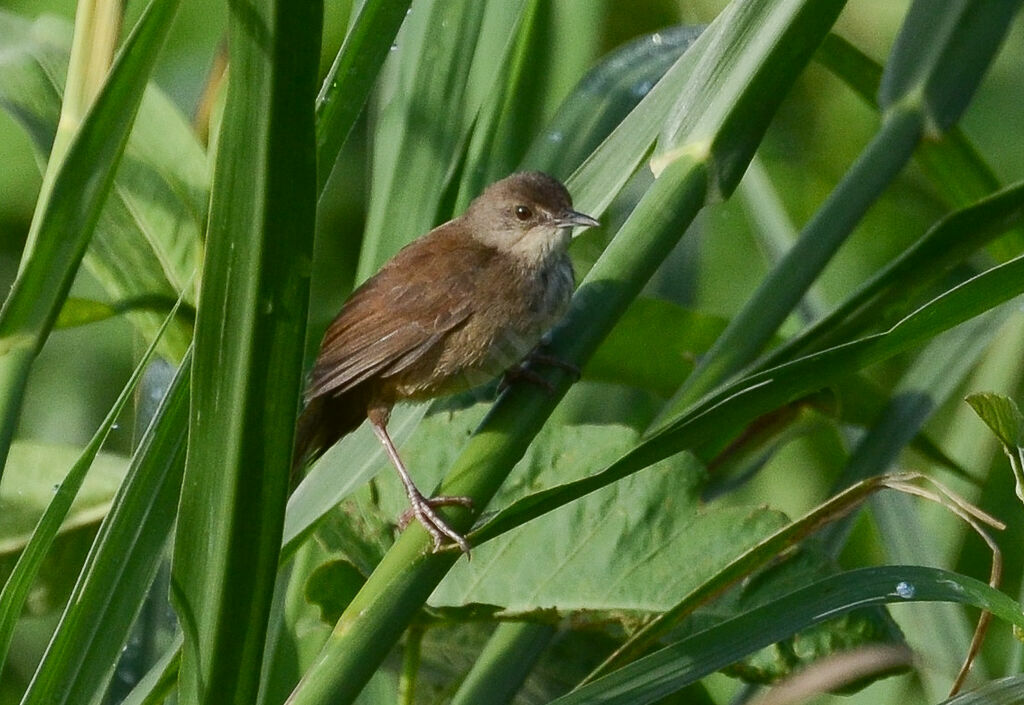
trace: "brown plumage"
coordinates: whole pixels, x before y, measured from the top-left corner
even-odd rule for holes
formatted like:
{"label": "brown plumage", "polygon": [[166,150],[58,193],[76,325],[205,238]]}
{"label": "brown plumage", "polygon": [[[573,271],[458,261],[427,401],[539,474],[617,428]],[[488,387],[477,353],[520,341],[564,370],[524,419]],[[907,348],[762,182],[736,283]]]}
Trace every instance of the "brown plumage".
{"label": "brown plumage", "polygon": [[572,210],[571,199],[563,184],[540,172],[523,172],[493,184],[469,206],[465,214],[438,227],[404,248],[352,294],[325,333],[305,396],[306,405],[297,426],[295,464],[299,470],[368,418],[404,482],[416,518],[429,530],[438,549],[446,536],[468,553],[468,543],[438,516],[432,507],[445,504],[469,505],[468,498],[452,497],[424,498],[414,486],[385,429],[391,408],[398,400],[431,398],[480,385],[520,362],[537,344],[543,334],[564,314],[573,290],[572,268],[566,252],[572,226],[597,226],[596,220]]}

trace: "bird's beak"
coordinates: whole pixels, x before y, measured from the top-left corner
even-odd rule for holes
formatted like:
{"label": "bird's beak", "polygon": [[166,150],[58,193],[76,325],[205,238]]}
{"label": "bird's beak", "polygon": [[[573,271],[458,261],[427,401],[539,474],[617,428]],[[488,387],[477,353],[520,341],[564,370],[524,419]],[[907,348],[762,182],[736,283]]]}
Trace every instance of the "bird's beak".
{"label": "bird's beak", "polygon": [[558,227],[580,227],[584,228],[601,226],[599,221],[588,215],[571,210],[565,212],[554,221]]}

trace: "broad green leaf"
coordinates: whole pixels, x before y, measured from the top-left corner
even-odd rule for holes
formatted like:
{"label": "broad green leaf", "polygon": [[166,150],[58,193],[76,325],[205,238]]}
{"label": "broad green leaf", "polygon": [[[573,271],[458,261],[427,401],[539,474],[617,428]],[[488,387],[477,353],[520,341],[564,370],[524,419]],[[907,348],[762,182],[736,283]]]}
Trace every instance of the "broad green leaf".
{"label": "broad green leaf", "polygon": [[[494,605],[504,618],[528,615],[545,620],[576,612],[576,621],[617,619],[617,614],[657,612],[674,603],[677,596],[690,592],[725,562],[783,523],[780,513],[755,507],[699,507],[705,472],[693,458],[680,456],[634,479],[578,503],[475,551],[473,561],[458,564],[428,600],[434,608],[462,608],[477,604]],[[621,425],[550,425],[543,428],[494,500],[499,506],[527,493],[555,485],[605,463],[634,446],[639,433]],[[428,487],[440,480],[490,405],[482,402],[463,409],[456,398],[447,410],[440,404],[401,448],[405,457],[416,459],[413,471],[418,483]],[[383,522],[395,521],[408,504],[403,491],[391,472],[379,480],[372,499],[366,493],[335,521],[358,522],[360,517],[380,513]],[[349,559],[329,571],[365,570],[366,564],[349,539],[336,545]],[[539,563],[531,559],[538,545],[546,545],[547,562]],[[326,593],[340,595],[347,578]],[[612,575],[628,576],[611,584],[606,577]],[[517,581],[506,580],[510,571],[517,572]],[[317,585],[329,577],[321,574]]]}
{"label": "broad green leaf", "polygon": [[967,403],[974,409],[977,414],[989,427],[1003,446],[1007,448],[1019,449],[1024,443],[1024,416],[1015,402],[1006,396],[990,393],[973,393],[966,398]]}
{"label": "broad green leaf", "polygon": [[[70,446],[57,446],[30,441],[17,441],[12,444],[10,460],[12,471],[1,486],[0,502],[0,553],[5,563],[22,552],[30,537],[33,529],[71,467],[81,454],[82,449]],[[93,467],[73,501],[61,529],[62,533],[70,529],[97,524],[106,514],[113,496],[125,475],[127,460],[122,456],[101,451],[96,457]]]}
{"label": "broad green leaf", "polygon": [[309,290],[309,271],[318,194],[314,113],[323,3],[313,0],[301,2],[264,1],[231,7],[229,37],[231,77],[219,135],[205,261],[197,315],[187,459],[176,530],[171,583],[172,600],[185,635],[179,682],[181,700],[192,703],[223,703],[226,693],[233,703],[249,705],[257,700],[268,619],[276,579],[291,462],[295,413],[298,401]]}
{"label": "broad green leaf", "polygon": [[1024,416],[1014,400],[999,394],[989,393],[976,393],[968,396],[965,400],[996,436],[1009,460],[1016,484],[1016,495],[1024,502]]}
{"label": "broad green leaf", "polygon": [[[604,620],[623,613],[654,613],[662,611],[705,581],[729,560],[785,521],[779,513],[752,507],[699,506],[704,470],[689,456],[676,456],[625,482],[618,483],[477,549],[473,561],[457,563],[427,603],[435,607],[460,607],[479,603],[498,607],[503,617],[531,615],[554,619],[578,612],[574,621]],[[613,426],[549,426],[542,430],[506,483],[505,496],[515,496],[563,481],[634,446],[639,434],[629,428]],[[537,546],[545,546],[545,561],[535,561]],[[513,571],[518,576],[514,582],[506,578]]]}
{"label": "broad green leaf", "polygon": [[653,702],[718,669],[724,667],[751,652],[806,627],[864,606],[925,601],[941,601],[968,604],[987,610],[1019,628],[1024,626],[1024,616],[1018,603],[980,581],[944,570],[914,566],[888,566],[851,571],[822,580],[658,651],[553,701],[552,705],[587,705],[591,703],[642,705]]}
{"label": "broad green leaf", "polygon": [[[82,261],[114,300],[150,296],[174,301],[180,291],[186,291],[186,302],[194,300],[188,289],[199,261],[200,239],[205,227],[208,180],[206,157],[185,117],[159,89],[150,84],[145,90],[126,150],[114,179],[114,185],[98,221],[95,235]],[[44,15],[33,22],[0,10],[0,105],[13,115],[29,133],[42,165],[53,141],[61,103],[72,30],[64,20]],[[174,322],[160,349],[175,359],[180,359],[191,338],[191,327],[186,321]],[[163,315],[140,313],[129,316],[147,340],[152,340],[163,321]]]}

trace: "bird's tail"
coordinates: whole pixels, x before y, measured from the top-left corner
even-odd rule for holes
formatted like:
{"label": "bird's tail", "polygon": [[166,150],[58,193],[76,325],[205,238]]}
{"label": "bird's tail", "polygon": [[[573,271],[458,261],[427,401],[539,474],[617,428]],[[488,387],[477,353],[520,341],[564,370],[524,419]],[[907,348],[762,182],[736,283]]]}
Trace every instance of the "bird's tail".
{"label": "bird's tail", "polygon": [[365,407],[355,403],[347,395],[339,397],[322,396],[311,399],[306,405],[297,421],[290,481],[290,492],[293,492],[303,478],[305,470],[339,439],[356,429],[365,418]]}

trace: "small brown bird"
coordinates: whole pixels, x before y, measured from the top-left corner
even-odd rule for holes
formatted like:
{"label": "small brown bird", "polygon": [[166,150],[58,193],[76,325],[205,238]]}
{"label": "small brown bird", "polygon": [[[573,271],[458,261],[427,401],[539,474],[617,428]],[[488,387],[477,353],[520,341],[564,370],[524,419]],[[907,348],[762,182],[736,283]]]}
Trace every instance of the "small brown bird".
{"label": "small brown bird", "polygon": [[296,429],[295,470],[301,469],[367,418],[403,481],[414,515],[433,537],[436,551],[447,537],[469,552],[467,539],[449,527],[433,508],[453,504],[471,506],[470,497],[424,497],[414,484],[386,430],[392,406],[398,401],[427,399],[471,388],[513,368],[535,349],[542,336],[565,312],[575,285],[567,250],[573,228],[598,226],[596,219],[573,210],[570,194],[558,180],[539,172],[522,172],[498,181],[472,202],[463,215],[437,227],[404,248],[352,294],[326,332],[305,395],[306,405]]}

